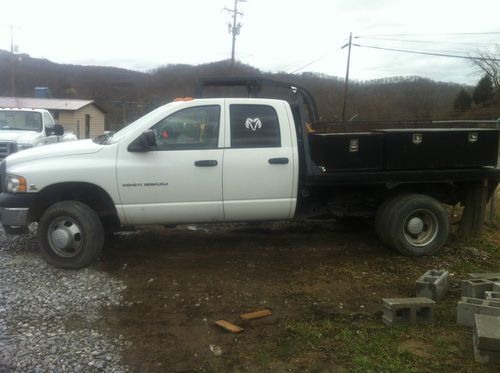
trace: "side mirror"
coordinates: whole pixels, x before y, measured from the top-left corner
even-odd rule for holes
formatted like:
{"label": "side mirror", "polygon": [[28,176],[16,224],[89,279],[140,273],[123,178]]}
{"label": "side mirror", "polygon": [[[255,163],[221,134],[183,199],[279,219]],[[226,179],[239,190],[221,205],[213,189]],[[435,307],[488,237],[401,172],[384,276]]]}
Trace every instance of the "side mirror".
{"label": "side mirror", "polygon": [[64,132],[64,130],[63,126],[59,125],[60,124],[55,124],[52,130],[54,134],[54,135],[59,136],[63,136]]}
{"label": "side mirror", "polygon": [[148,152],[156,147],[156,136],[154,130],[146,130],[135,140],[128,146],[127,150],[130,152]]}

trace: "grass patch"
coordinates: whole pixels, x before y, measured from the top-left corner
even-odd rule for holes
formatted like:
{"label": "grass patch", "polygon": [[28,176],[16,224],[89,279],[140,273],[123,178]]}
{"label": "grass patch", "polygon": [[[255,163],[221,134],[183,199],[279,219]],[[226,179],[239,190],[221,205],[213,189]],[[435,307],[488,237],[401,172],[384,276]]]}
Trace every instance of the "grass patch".
{"label": "grass patch", "polygon": [[318,321],[309,321],[297,322],[287,325],[287,330],[291,337],[298,343],[304,345],[308,345],[313,347],[321,343],[322,340],[331,336],[334,331],[334,324],[333,320],[327,319],[323,319]]}
{"label": "grass patch", "polygon": [[407,329],[399,327],[389,327],[391,328],[353,330],[346,328],[340,330],[335,338],[338,342],[338,351],[343,359],[351,360],[350,368],[354,371],[361,372],[416,372],[419,370],[411,367],[415,364],[416,357],[410,352],[406,351],[399,352],[397,350],[401,337],[406,334]]}
{"label": "grass patch", "polygon": [[353,325],[340,324],[330,319],[315,319],[304,321],[290,321],[273,337],[274,341],[279,340],[279,343],[266,342],[262,344],[256,360],[264,367],[270,367],[277,359],[287,366],[297,368],[305,368],[305,371],[329,371],[334,367],[342,371],[357,372],[407,372],[448,371],[452,370],[463,371],[480,371],[482,367],[475,365],[471,352],[472,342],[469,331],[450,322],[431,325],[397,326],[391,327],[380,324],[364,323]]}

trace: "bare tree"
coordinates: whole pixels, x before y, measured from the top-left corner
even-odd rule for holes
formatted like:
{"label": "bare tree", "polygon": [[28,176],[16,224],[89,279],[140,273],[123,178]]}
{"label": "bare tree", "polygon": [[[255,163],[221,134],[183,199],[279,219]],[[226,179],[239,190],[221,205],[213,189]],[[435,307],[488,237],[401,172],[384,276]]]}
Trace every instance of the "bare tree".
{"label": "bare tree", "polygon": [[496,45],[496,51],[479,51],[474,55],[471,56],[472,63],[477,69],[479,73],[487,75],[491,80],[497,92],[500,91],[500,45]]}

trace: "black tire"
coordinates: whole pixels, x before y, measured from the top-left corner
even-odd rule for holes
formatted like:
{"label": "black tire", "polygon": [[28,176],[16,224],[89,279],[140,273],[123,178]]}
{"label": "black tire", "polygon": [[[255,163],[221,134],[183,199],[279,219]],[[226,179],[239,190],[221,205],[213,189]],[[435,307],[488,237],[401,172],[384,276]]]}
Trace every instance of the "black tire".
{"label": "black tire", "polygon": [[104,239],[104,234],[103,227],[99,218],[95,211],[88,206],[78,201],[62,201],[54,204],[47,209],[40,218],[38,226],[38,235],[40,248],[45,259],[48,263],[58,268],[75,269],[86,267],[95,261],[102,251]]}
{"label": "black tire", "polygon": [[442,247],[448,238],[449,230],[449,218],[448,214],[441,203],[435,199],[426,195],[414,194],[397,196],[390,204],[385,214],[384,235],[388,246],[404,255],[411,256],[424,256],[433,254]]}
{"label": "black tire", "polygon": [[391,216],[394,203],[399,199],[408,195],[409,194],[401,194],[399,195],[392,196],[385,200],[379,207],[376,214],[375,219],[375,230],[380,240],[384,245],[389,246],[391,241],[390,242],[390,237],[391,233],[388,228],[388,224]]}

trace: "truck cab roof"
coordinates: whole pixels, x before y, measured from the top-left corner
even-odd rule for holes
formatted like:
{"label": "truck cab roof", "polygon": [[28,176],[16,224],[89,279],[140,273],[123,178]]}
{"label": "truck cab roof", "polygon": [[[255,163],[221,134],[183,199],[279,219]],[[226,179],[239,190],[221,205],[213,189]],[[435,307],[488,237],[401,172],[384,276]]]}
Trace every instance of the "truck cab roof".
{"label": "truck cab roof", "polygon": [[35,112],[44,113],[48,113],[48,110],[44,109],[25,108],[4,107],[0,107],[0,111],[24,111]]}

